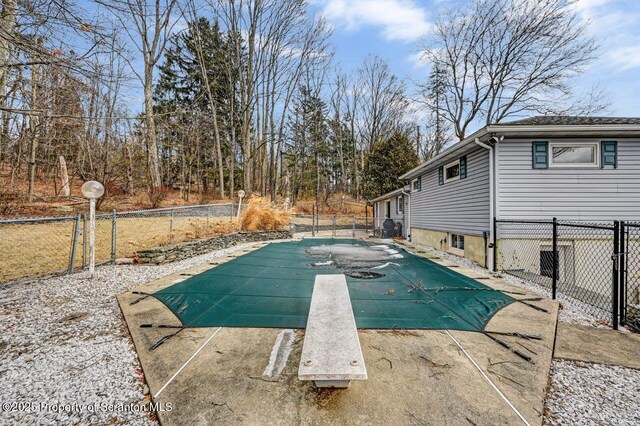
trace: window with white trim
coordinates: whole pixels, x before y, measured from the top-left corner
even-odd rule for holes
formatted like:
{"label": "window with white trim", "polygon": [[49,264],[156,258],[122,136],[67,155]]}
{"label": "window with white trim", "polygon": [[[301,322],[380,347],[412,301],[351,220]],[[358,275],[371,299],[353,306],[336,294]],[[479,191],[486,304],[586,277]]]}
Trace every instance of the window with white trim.
{"label": "window with white trim", "polygon": [[450,248],[451,250],[464,252],[464,235],[456,234],[450,234]]}
{"label": "window with white trim", "polygon": [[460,160],[458,159],[444,166],[444,183],[451,181],[460,179]]}
{"label": "window with white trim", "polygon": [[552,142],[549,144],[550,152],[550,156],[549,167],[599,167],[600,156],[598,143],[562,142]]}
{"label": "window with white trim", "polygon": [[396,198],[396,211],[398,214],[403,213],[403,208],[404,200],[402,195]]}
{"label": "window with white trim", "polygon": [[418,179],[414,179],[412,182],[412,191],[419,191],[419,184],[420,184]]}

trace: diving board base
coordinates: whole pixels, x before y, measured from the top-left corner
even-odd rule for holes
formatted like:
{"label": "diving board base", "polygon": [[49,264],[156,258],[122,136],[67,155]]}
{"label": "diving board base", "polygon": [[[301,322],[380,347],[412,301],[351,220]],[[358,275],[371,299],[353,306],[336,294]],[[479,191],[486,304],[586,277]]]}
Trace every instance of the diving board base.
{"label": "diving board base", "polygon": [[339,388],[343,389],[348,388],[351,382],[351,380],[315,380],[314,383],[317,388]]}

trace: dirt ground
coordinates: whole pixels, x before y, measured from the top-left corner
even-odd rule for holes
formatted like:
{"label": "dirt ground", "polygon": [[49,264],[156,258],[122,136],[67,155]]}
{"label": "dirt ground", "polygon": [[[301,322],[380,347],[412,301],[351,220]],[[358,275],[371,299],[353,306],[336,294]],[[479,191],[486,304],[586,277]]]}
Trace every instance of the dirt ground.
{"label": "dirt ground", "polygon": [[[369,375],[368,381],[354,382],[347,390],[317,390],[311,383],[298,381],[297,374],[304,332],[298,329],[284,370],[275,377],[264,376],[277,337],[281,330],[244,328],[201,328],[185,330],[153,351],[149,347],[170,332],[165,329],[139,327],[142,323],[177,324],[177,320],[163,304],[151,297],[131,305],[139,296],[128,292],[118,296],[119,302],[136,347],[154,401],[162,404],[171,403],[172,410],[158,412],[162,424],[203,424],[211,422],[261,424],[472,424],[480,425],[542,423],[544,401],[553,350],[558,308],[558,304],[547,299],[536,303],[549,313],[537,311],[519,303],[514,303],[499,311],[487,326],[487,330],[536,334],[542,336],[542,340],[524,340],[514,337],[503,337],[509,344],[535,354],[532,363],[528,363],[480,333],[440,330],[361,330],[359,335]],[[185,273],[196,274],[215,266],[206,263],[188,271],[144,285],[136,290],[153,292],[185,278]],[[504,281],[457,266],[456,271],[474,278],[493,288],[505,290],[514,288]]]}
{"label": "dirt ground", "polygon": [[[7,168],[0,171],[0,218],[34,217],[67,216],[79,211],[88,212],[88,204],[81,192],[82,180],[73,177],[71,181],[71,197],[63,197],[56,193],[56,188],[52,179],[44,179],[41,175],[36,181],[34,198],[32,202],[27,202],[28,186],[27,180],[16,177],[12,185],[10,177],[11,171]],[[110,183],[104,200],[99,206],[98,213],[107,213],[114,209],[121,211],[127,211],[154,208],[145,186],[136,187],[134,194],[126,194],[116,185]],[[237,199],[220,199],[213,194],[199,194],[195,188],[188,197],[184,196],[178,188],[168,188],[163,191],[163,199],[158,207],[172,207],[203,204],[222,204],[232,202],[237,202]]]}

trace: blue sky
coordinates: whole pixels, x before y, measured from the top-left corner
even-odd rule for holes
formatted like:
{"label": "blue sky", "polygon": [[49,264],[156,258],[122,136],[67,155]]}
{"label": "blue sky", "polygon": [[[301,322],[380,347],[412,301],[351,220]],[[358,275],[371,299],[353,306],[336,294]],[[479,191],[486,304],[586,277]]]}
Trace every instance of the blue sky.
{"label": "blue sky", "polygon": [[[420,41],[428,36],[434,20],[443,9],[464,4],[466,0],[311,0],[313,10],[323,14],[334,27],[333,43],[335,47],[336,61],[345,73],[350,73],[361,64],[367,54],[373,53],[388,61],[392,69],[398,76],[417,81],[424,80],[427,70],[418,60]],[[604,115],[619,116],[640,116],[640,0],[578,0],[574,7],[580,18],[590,21],[589,32],[601,45],[601,55],[580,78],[574,81],[574,85],[579,93],[589,92],[595,84],[604,90],[611,105]]]}

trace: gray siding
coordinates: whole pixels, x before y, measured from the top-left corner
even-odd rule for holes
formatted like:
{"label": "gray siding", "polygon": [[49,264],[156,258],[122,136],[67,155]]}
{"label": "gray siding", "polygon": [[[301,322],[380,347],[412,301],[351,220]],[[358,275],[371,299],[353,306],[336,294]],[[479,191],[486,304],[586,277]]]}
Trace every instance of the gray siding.
{"label": "gray siding", "polygon": [[[418,192],[412,191],[411,198],[411,226],[431,230],[455,232],[471,235],[482,235],[482,232],[490,230],[489,189],[489,155],[487,150],[474,145],[470,150],[458,153],[453,157],[436,164],[422,176],[422,190]],[[438,185],[438,167],[448,163],[463,155],[467,155],[467,178]]]}
{"label": "gray siding", "polygon": [[404,237],[407,237],[408,232],[407,225],[407,215],[409,204],[408,196],[404,196],[404,208],[403,212],[397,213],[396,202],[397,195],[374,203],[376,210],[374,214],[374,227],[381,228],[383,223],[386,219],[385,212],[385,204],[386,200],[391,200],[391,216],[390,218],[397,222],[402,222],[402,232]]}
{"label": "gray siding", "polygon": [[[386,201],[389,200],[391,201],[391,213],[390,218],[397,221],[402,221],[404,218],[404,213],[402,212],[398,213],[396,206],[396,196],[395,196],[376,202],[377,208],[377,217],[375,218],[379,220],[380,227],[382,223],[386,218]],[[406,210],[407,197],[405,196],[404,204]]]}
{"label": "gray siding", "polygon": [[[618,138],[618,169],[608,167],[604,169],[596,168],[585,169],[567,168],[532,169],[531,140],[505,140],[498,144],[497,217],[504,219],[552,219],[589,221],[640,220],[640,140],[626,140]],[[563,139],[562,142],[577,141],[593,142],[601,139]]]}

